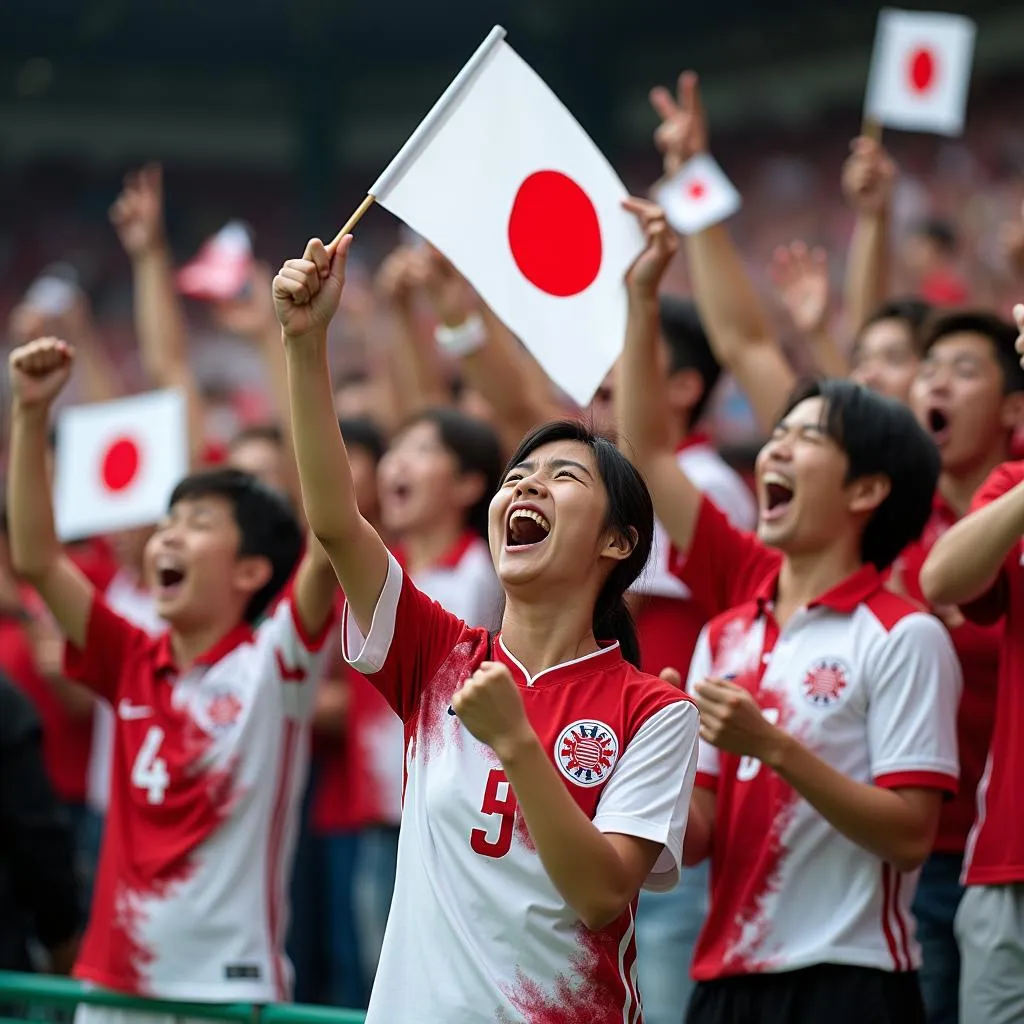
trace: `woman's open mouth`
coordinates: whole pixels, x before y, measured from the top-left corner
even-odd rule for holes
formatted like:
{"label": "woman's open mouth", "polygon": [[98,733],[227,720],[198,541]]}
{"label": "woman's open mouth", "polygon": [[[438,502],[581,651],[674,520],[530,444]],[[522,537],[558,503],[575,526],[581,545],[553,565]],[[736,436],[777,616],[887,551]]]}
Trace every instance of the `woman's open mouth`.
{"label": "woman's open mouth", "polygon": [[517,506],[512,509],[507,521],[505,546],[510,549],[521,549],[542,543],[549,536],[551,528],[549,521],[539,510],[526,506]]}

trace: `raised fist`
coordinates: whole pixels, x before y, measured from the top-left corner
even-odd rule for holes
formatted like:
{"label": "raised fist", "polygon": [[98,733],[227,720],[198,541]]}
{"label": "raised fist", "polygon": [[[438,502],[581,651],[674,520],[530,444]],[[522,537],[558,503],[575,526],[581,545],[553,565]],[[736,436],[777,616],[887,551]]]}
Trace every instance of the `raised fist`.
{"label": "raised fist", "polygon": [[66,384],[70,376],[74,355],[73,349],[65,342],[56,338],[44,337],[35,340],[12,351],[9,357],[9,375],[15,400],[23,407],[49,406]]}
{"label": "raised fist", "polygon": [[292,259],[285,262],[273,281],[272,290],[275,312],[286,337],[296,338],[326,330],[338,308],[344,284],[346,263],[353,236],[347,234],[339,243],[333,253],[329,252],[320,239],[311,238],[301,259]]}

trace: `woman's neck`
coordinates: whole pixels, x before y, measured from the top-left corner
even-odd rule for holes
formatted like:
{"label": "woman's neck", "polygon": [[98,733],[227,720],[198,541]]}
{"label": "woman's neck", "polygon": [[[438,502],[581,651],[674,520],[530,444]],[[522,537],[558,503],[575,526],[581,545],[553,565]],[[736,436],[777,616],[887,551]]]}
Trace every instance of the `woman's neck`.
{"label": "woman's neck", "polygon": [[781,626],[799,609],[806,606],[861,569],[863,565],[860,555],[859,548],[852,549],[844,545],[836,545],[824,551],[802,555],[788,555],[784,560],[781,567],[775,604],[775,617]]}
{"label": "woman's neck", "polygon": [[400,542],[410,576],[414,579],[417,574],[433,569],[458,542],[466,528],[460,518],[443,518],[427,527],[423,527],[401,537]]}
{"label": "woman's neck", "polygon": [[600,647],[594,636],[591,603],[579,600],[579,595],[568,596],[561,594],[548,596],[542,601],[517,600],[514,595],[507,595],[501,631],[502,641],[507,648],[532,676],[552,667],[596,652]]}

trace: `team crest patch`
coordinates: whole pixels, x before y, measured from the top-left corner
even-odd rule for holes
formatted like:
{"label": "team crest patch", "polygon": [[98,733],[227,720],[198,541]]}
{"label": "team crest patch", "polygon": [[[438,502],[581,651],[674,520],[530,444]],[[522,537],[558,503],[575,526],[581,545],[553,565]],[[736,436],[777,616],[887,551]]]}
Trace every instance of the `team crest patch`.
{"label": "team crest patch", "polygon": [[619,748],[618,740],[612,729],[604,723],[596,720],[579,720],[566,727],[559,736],[555,746],[555,761],[563,775],[573,783],[587,788],[599,785],[607,780],[618,758]]}
{"label": "team crest patch", "polygon": [[206,717],[211,728],[218,732],[228,729],[236,724],[242,713],[244,706],[236,693],[229,689],[216,690],[207,700],[205,707]]}
{"label": "team crest patch", "polygon": [[807,670],[801,683],[802,693],[809,703],[819,707],[829,707],[838,703],[849,683],[850,674],[848,666],[838,658],[823,658],[815,661]]}

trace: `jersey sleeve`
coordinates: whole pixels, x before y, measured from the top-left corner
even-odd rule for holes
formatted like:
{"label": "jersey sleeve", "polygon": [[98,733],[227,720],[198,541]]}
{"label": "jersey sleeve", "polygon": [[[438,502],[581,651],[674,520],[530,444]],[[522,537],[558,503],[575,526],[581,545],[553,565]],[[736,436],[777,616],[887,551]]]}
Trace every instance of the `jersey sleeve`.
{"label": "jersey sleeve", "polygon": [[[713,791],[717,789],[720,771],[718,750],[711,744],[701,738],[698,742],[698,757],[696,769],[695,785]],[[705,625],[698,639],[690,665],[686,686],[687,693],[693,696],[695,685],[710,675],[713,661],[710,645],[710,631]]]}
{"label": "jersey sleeve", "polygon": [[388,575],[373,614],[369,633],[364,637],[345,604],[342,627],[343,656],[350,666],[368,678],[381,693],[395,712],[405,721],[413,714],[423,690],[460,641],[467,628],[461,620],[421,592],[403,571],[396,559],[389,553]]}
{"label": "jersey sleeve", "polygon": [[89,614],[84,647],[78,648],[69,641],[65,642],[63,672],[66,677],[91,689],[112,704],[116,701],[125,665],[133,655],[151,642],[149,635],[112,611],[98,592],[94,592]]}
{"label": "jersey sleeve", "polygon": [[670,569],[689,589],[693,597],[702,605],[709,617],[713,617],[752,598],[766,578],[778,569],[782,559],[777,552],[764,546],[755,535],[733,525],[725,514],[707,497],[703,497],[694,534],[689,550],[685,553],[673,546],[670,555]]}
{"label": "jersey sleeve", "polygon": [[867,728],[872,774],[876,785],[886,788],[918,787],[939,789],[954,795],[957,791],[959,772],[956,726],[959,702],[963,684],[959,662],[946,628],[932,616],[916,612],[898,621],[866,674],[871,683],[867,716]]}
{"label": "jersey sleeve", "polygon": [[270,674],[280,688],[285,715],[303,721],[309,718],[315,705],[316,689],[323,675],[331,652],[327,641],[336,628],[341,614],[340,601],[317,633],[309,633],[302,621],[294,599],[294,575],[276,601],[271,614],[257,629],[257,642],[264,650],[266,657],[272,658]]}
{"label": "jersey sleeve", "polygon": [[602,832],[630,835],[663,844],[664,848],[643,887],[655,891],[667,891],[677,884],[681,863],[683,839],[696,769],[699,716],[692,702],[681,698],[652,714],[636,733],[616,765],[598,803],[593,824]]}
{"label": "jersey sleeve", "polygon": [[715,467],[716,471],[700,471],[696,463],[691,469],[687,467],[687,472],[693,482],[703,493],[726,517],[731,524],[741,530],[751,530],[756,526],[757,513],[756,504],[750,490],[737,473],[723,464]]}
{"label": "jersey sleeve", "polygon": [[[966,618],[979,625],[992,625],[1007,611],[1009,595],[1009,575],[1019,570],[1023,546],[1019,542],[1008,554],[1001,571],[988,590],[973,601],[962,606],[961,610]],[[1024,462],[1003,463],[995,468],[976,493],[972,501],[969,514],[985,507],[1003,496],[1024,480]]]}

